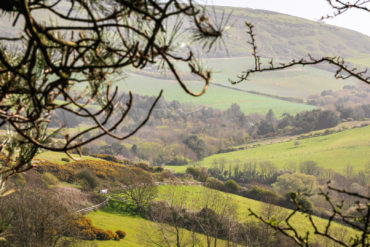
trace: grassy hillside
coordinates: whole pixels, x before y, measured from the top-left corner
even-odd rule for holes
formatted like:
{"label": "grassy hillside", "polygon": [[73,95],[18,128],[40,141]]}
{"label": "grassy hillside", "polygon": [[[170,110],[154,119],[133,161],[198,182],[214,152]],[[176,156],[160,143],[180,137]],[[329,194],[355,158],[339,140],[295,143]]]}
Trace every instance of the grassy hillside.
{"label": "grassy hillside", "polygon": [[[130,247],[155,246],[156,245],[146,245],[145,242],[149,240],[148,237],[155,238],[155,234],[156,227],[155,223],[137,216],[116,213],[104,210],[100,210],[95,212],[88,214],[88,217],[92,219],[93,223],[98,227],[107,230],[115,230],[121,229],[127,233],[126,237],[122,240],[118,241],[110,240],[112,241],[92,241],[99,247],[117,247],[121,246]],[[206,240],[204,236],[198,233],[197,236],[200,239],[204,246],[206,245]],[[184,235],[190,237],[190,232],[184,229]],[[85,241],[81,246],[82,247],[88,246],[89,241]],[[224,246],[223,241],[219,241],[220,246]]]}
{"label": "grassy hillside", "polygon": [[214,160],[220,159],[224,159],[229,162],[238,160],[244,162],[270,161],[277,165],[279,168],[283,168],[288,164],[292,162],[298,164],[303,161],[311,160],[317,162],[319,166],[333,169],[342,173],[344,166],[351,165],[357,168],[363,168],[370,160],[370,126],[365,127],[352,129],[337,133],[318,137],[315,137],[299,140],[299,145],[294,145],[294,140],[285,142],[263,145],[259,147],[227,153],[213,155],[205,158],[199,165],[210,167]]}
{"label": "grassy hillside", "polygon": [[[286,101],[264,96],[257,95],[220,87],[213,85],[210,86],[206,94],[198,98],[187,95],[175,81],[158,79],[141,75],[134,75],[130,74],[127,78],[119,82],[120,89],[126,92],[130,90],[141,95],[157,95],[161,89],[164,89],[164,98],[169,101],[176,100],[182,103],[191,103],[195,105],[202,105],[219,109],[225,110],[231,106],[231,104],[236,103],[240,106],[243,112],[247,114],[256,112],[265,114],[269,109],[273,109],[277,116],[280,116],[282,113],[287,112],[294,114],[302,111],[315,109],[313,106]],[[202,83],[194,81],[186,83],[190,88],[196,91],[202,87]]]}
{"label": "grassy hillside", "polygon": [[[211,56],[224,58],[228,59],[206,59],[205,63],[216,72],[214,76],[214,82],[229,85],[227,78],[233,78],[252,63],[250,58],[239,58],[243,56],[250,56],[250,50],[247,44],[248,38],[246,32],[245,21],[249,21],[255,24],[255,29],[259,50],[264,57],[273,57],[277,60],[299,58],[308,54],[320,56],[330,55],[343,56],[353,63],[361,67],[369,67],[370,47],[370,37],[350,30],[273,12],[243,8],[216,7],[215,15],[220,15],[222,11],[233,14],[230,20],[231,28],[224,34],[224,42],[228,52],[218,49],[212,51]],[[128,87],[123,86],[123,90],[130,89],[134,92],[149,95],[155,95],[159,89],[166,88],[168,100],[177,99],[183,102],[191,101],[195,104],[203,104],[207,106],[215,106],[221,109],[227,108],[231,103],[239,103],[245,112],[265,112],[270,108],[276,108],[276,112],[282,113],[284,109],[292,114],[310,107],[281,102],[277,102],[273,99],[251,95],[242,95],[226,89],[213,89],[210,95],[201,100],[183,96],[183,92],[174,84],[150,77],[140,76],[129,77],[127,83]],[[296,68],[292,70],[253,76],[249,82],[234,86],[240,89],[287,97],[303,97],[329,89],[338,89],[347,84],[352,84],[356,82],[348,80],[344,82],[335,80],[330,72],[315,68]],[[3,33],[16,32],[17,28],[9,29],[8,17],[1,17],[0,29]],[[39,12],[36,17],[40,20],[48,20],[49,16],[43,12]],[[183,42],[188,37],[180,37],[178,43]],[[227,94],[231,96],[226,99],[221,95]],[[146,89],[142,89],[144,83]],[[218,106],[218,102],[223,102]]]}
{"label": "grassy hillside", "polygon": [[[186,201],[186,207],[191,210],[200,210],[202,207],[202,201],[208,196],[218,196],[221,198],[227,198],[231,204],[236,204],[238,216],[240,222],[256,221],[249,216],[248,209],[250,208],[255,212],[262,215],[268,210],[271,210],[278,220],[286,217],[290,210],[270,205],[235,195],[225,193],[198,186],[160,186],[159,191],[158,200],[168,200],[169,194],[174,195],[172,199],[176,202],[182,200]],[[143,246],[143,236],[150,234],[150,229],[155,229],[155,225],[149,221],[143,219],[139,217],[116,213],[104,210],[93,212],[88,215],[93,221],[96,226],[108,230],[114,230],[121,229],[127,232],[127,237],[119,242],[113,241],[94,241],[99,247],[112,246],[128,246],[130,247]],[[298,214],[293,222],[293,226],[303,235],[307,230],[313,231],[312,227],[305,216]],[[345,232],[347,237],[355,233],[353,230],[342,226],[335,222],[332,226],[333,233],[341,233]],[[324,227],[326,221],[314,216],[314,220],[320,227]],[[316,240],[321,241],[318,237],[311,236],[311,240]]]}
{"label": "grassy hillside", "polygon": [[[120,246],[135,247],[142,247],[142,242],[138,235],[143,230],[144,226],[149,224],[150,222],[140,217],[136,217],[132,216],[103,211],[97,211],[89,214],[88,217],[92,219],[94,224],[98,227],[107,230],[113,230],[115,231],[120,229],[126,232],[127,236],[123,240],[117,241],[94,241],[95,244],[100,247],[116,247]],[[87,241],[80,247],[84,246],[88,246],[89,241]]]}
{"label": "grassy hillside", "polygon": [[[211,56],[218,58],[204,59],[205,66],[211,68],[214,72],[213,82],[249,91],[254,91],[279,96],[299,98],[305,98],[312,94],[317,94],[324,90],[330,89],[334,90],[342,88],[344,85],[357,83],[357,80],[336,80],[333,75],[333,71],[327,71],[328,67],[323,68],[307,67],[297,67],[284,71],[260,74],[252,76],[249,81],[233,86],[228,82],[228,78],[234,78],[243,71],[251,67],[252,60],[247,42],[249,38],[246,33],[245,21],[249,21],[255,24],[256,37],[260,54],[265,57],[274,57],[276,64],[281,60],[289,60],[304,57],[308,54],[316,56],[341,56],[357,66],[362,67],[370,67],[370,37],[350,30],[273,12],[249,9],[221,7],[216,9],[217,15],[223,11],[233,14],[230,21],[233,25],[225,35],[224,40],[227,52],[220,49],[213,51]],[[252,109],[245,101],[253,102],[253,97],[248,94],[244,96],[237,95],[226,89],[219,89],[220,93],[232,95],[234,102],[244,106],[245,112],[265,112],[266,105],[258,105],[265,110]],[[158,79],[136,76],[127,78],[131,89],[141,91],[140,84],[147,80],[147,87],[152,88],[151,84],[161,85]],[[174,92],[170,86],[163,87],[172,96],[167,96],[168,99],[173,98],[183,100],[181,96]],[[194,104],[215,104],[206,97],[203,101],[193,100]],[[210,97],[217,101],[225,100],[217,93],[212,93]],[[287,111],[293,111],[297,106],[290,105]],[[268,99],[266,104],[272,103],[271,108],[276,106]],[[180,70],[185,71],[185,68],[179,65]],[[265,102],[265,97],[259,99]],[[190,86],[195,83],[189,82]]]}
{"label": "grassy hillside", "polygon": [[231,87],[248,91],[254,91],[279,96],[295,98],[305,98],[310,95],[315,94],[319,94],[324,90],[339,90],[345,85],[352,85],[359,82],[353,79],[343,80],[336,80],[333,73],[325,70],[313,67],[297,67],[287,70],[251,75],[250,80],[234,85],[230,84],[229,79],[236,79],[236,76],[246,69],[251,68],[251,63],[252,59],[250,57],[240,58],[233,57],[235,58],[217,58],[205,60],[205,63],[214,71],[213,82]]}
{"label": "grassy hillside", "polygon": [[[231,203],[236,204],[239,221],[246,222],[249,220],[256,220],[249,216],[249,208],[260,215],[264,215],[268,209],[268,207],[272,207],[273,215],[283,218],[287,216],[291,211],[287,209],[276,206],[272,206],[266,203],[250,199],[240,196],[226,193],[214,190],[201,186],[185,186],[181,185],[177,186],[171,186],[167,185],[159,187],[159,200],[166,200],[169,194],[173,193],[177,193],[178,195],[177,199],[184,199],[183,195],[187,204],[187,208],[195,210],[199,210],[205,205],[201,203],[214,195],[221,197],[219,198],[226,197]],[[297,228],[298,231],[303,232],[308,230],[313,231],[312,227],[306,217],[301,214],[297,214],[293,226]],[[315,217],[315,222],[317,222],[319,226],[323,226],[327,220]],[[337,230],[342,227],[340,224],[335,223],[332,228]],[[348,229],[352,234],[353,230]]]}
{"label": "grassy hillside", "polygon": [[[219,21],[223,12],[227,14],[233,14],[228,24],[232,26],[224,36],[224,42],[227,46],[228,52],[231,56],[245,56],[251,52],[246,44],[247,37],[245,25],[245,21],[252,22],[255,26],[255,31],[257,35],[257,40],[261,54],[268,57],[287,58],[300,57],[308,54],[317,55],[338,55],[347,57],[351,57],[370,53],[370,37],[355,31],[305,19],[275,12],[245,8],[219,7],[214,8],[210,6],[208,15],[216,15]],[[20,26],[9,28],[11,24],[7,15],[1,16],[0,31],[5,34],[16,36],[14,33],[21,30]],[[54,16],[43,11],[34,11],[35,17],[38,21],[50,21],[50,16]],[[217,49],[213,54],[225,56],[226,52]],[[65,8],[70,5],[63,2],[57,6],[61,9]],[[70,23],[58,18],[58,23],[67,25]],[[188,37],[180,36],[178,42],[183,42]],[[21,25],[23,20],[19,20],[17,24]]]}
{"label": "grassy hillside", "polygon": [[364,54],[369,54],[370,42],[370,37],[354,31],[304,19],[274,12],[268,11],[243,8],[227,8],[223,7],[217,9],[219,14],[223,10],[232,11],[233,16],[230,23],[234,23],[229,33],[225,39],[225,42],[228,46],[230,55],[240,56],[249,52],[246,45],[247,34],[244,23],[247,21],[252,22],[255,26],[256,37],[261,53],[269,58],[271,56],[279,58],[294,58],[304,56],[308,54],[321,56],[330,55],[338,55],[346,57]]}

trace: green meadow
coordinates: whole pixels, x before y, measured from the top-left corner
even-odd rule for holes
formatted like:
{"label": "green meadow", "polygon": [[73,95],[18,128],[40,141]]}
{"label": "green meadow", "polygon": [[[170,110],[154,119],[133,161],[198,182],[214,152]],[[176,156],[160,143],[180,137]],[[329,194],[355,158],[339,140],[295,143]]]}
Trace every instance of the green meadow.
{"label": "green meadow", "polygon": [[[126,232],[126,237],[119,241],[100,241],[96,240],[92,242],[99,247],[122,247],[120,246],[131,247],[154,246],[156,245],[148,245],[147,242],[151,240],[158,240],[158,231],[157,233],[158,227],[155,223],[145,219],[138,216],[134,216],[126,214],[112,212],[105,210],[100,210],[88,214],[88,217],[92,219],[93,223],[98,227],[106,230],[110,230],[115,231],[120,229]],[[204,235],[200,234],[196,234],[198,238],[203,245],[201,246],[206,246],[206,239]],[[191,238],[191,233],[184,229],[183,231],[184,241]],[[90,241],[86,241],[79,246],[83,247],[87,247]],[[219,241],[220,246],[226,246],[223,241]]]}
{"label": "green meadow", "polygon": [[355,128],[332,134],[304,139],[298,140],[299,144],[295,145],[295,140],[285,142],[262,145],[258,147],[228,153],[218,154],[207,157],[199,163],[202,166],[210,167],[216,160],[224,159],[227,162],[237,161],[246,162],[270,161],[280,168],[284,168],[287,164],[294,163],[298,164],[301,162],[309,160],[315,161],[320,167],[329,168],[343,173],[343,169],[349,164],[357,169],[364,168],[370,161],[370,126]]}
{"label": "green meadow", "polygon": [[[114,231],[121,230],[125,231],[127,235],[123,240],[117,241],[112,240],[110,241],[93,241],[97,246],[102,247],[116,247],[120,246],[135,247],[139,247],[143,246],[140,238],[139,233],[145,229],[144,227],[150,223],[150,222],[142,218],[128,215],[114,213],[101,210],[88,214],[88,217],[92,219],[94,224],[98,227],[106,230],[110,230]],[[91,241],[87,241],[81,246],[89,246],[86,244]]]}
{"label": "green meadow", "polygon": [[[189,103],[196,105],[210,107],[225,110],[229,108],[234,103],[238,104],[244,113],[259,113],[266,114],[269,109],[272,109],[278,117],[279,116],[286,112],[293,114],[307,110],[311,110],[315,108],[314,106],[286,101],[270,97],[253,94],[221,87],[213,84],[210,85],[205,95],[198,97],[193,97],[185,93],[176,81],[166,80],[144,76],[142,75],[130,74],[128,78],[122,79],[119,83],[121,90],[126,92],[130,90],[135,93],[142,95],[153,96],[157,95],[161,89],[164,89],[164,98],[168,101],[176,100],[182,103]],[[193,81],[185,83],[193,92],[200,92],[203,86],[203,83],[198,81]]]}
{"label": "green meadow", "polygon": [[[272,212],[276,219],[283,219],[289,214],[290,210],[271,205],[239,196],[209,189],[201,186],[186,186],[180,185],[174,186],[167,185],[160,186],[157,200],[171,201],[176,205],[182,205],[191,210],[199,210],[204,206],[203,202],[212,197],[218,200],[227,200],[229,204],[234,206],[237,210],[237,216],[239,221],[243,222],[256,221],[249,214],[249,208],[258,214],[262,215],[268,210]],[[122,241],[94,241],[99,247],[118,246],[125,246],[132,247],[145,246],[144,242],[149,234],[153,235],[156,228],[154,223],[139,217],[112,212],[105,209],[93,212],[88,215],[96,226],[108,230],[115,231],[119,229],[126,231],[127,235]],[[312,232],[313,230],[307,218],[301,214],[297,214],[292,221],[292,225],[297,229],[300,234],[304,234],[308,231]],[[332,233],[344,233],[348,236],[355,234],[354,230],[343,226],[337,223],[333,223],[332,228]],[[318,226],[320,230],[325,228],[326,220],[314,216],[314,221]],[[316,240],[321,241],[318,237],[311,234],[311,240]],[[204,241],[203,237],[199,233],[198,237]],[[86,240],[85,244],[89,243]]]}
{"label": "green meadow", "polygon": [[213,76],[213,81],[220,84],[231,87],[247,91],[253,91],[278,96],[297,98],[305,98],[310,95],[315,94],[319,94],[324,90],[330,89],[333,90],[341,89],[344,85],[357,83],[353,79],[343,81],[335,79],[334,74],[326,70],[308,66],[306,67],[298,66],[285,70],[253,75],[248,80],[232,86],[228,79],[236,80],[236,75],[239,75],[243,71],[253,68],[251,57],[244,57],[240,58],[234,57],[231,58],[221,58],[204,60],[205,62],[214,73]]}
{"label": "green meadow", "polygon": [[[113,79],[123,92],[131,91],[138,94],[152,96],[158,95],[160,90],[164,89],[164,98],[169,101],[176,100],[182,103],[190,103],[196,105],[200,105],[224,110],[230,107],[234,103],[238,104],[244,113],[266,113],[269,109],[273,109],[278,116],[285,112],[293,114],[307,110],[311,110],[315,108],[314,106],[282,100],[272,97],[247,92],[253,92],[280,97],[286,97],[304,99],[313,94],[320,94],[324,89],[339,90],[345,85],[358,83],[354,80],[350,79],[344,81],[335,79],[332,72],[314,67],[296,67],[286,70],[252,75],[249,80],[234,85],[229,82],[229,79],[236,79],[236,76],[247,69],[253,67],[251,57],[228,57],[224,58],[214,58],[204,59],[203,66],[213,71],[212,82],[206,94],[201,97],[193,97],[186,94],[176,81],[168,79],[155,78],[148,75],[138,74],[131,72],[121,77]],[[185,83],[189,89],[195,92],[200,92],[204,84],[195,78],[193,81],[186,81]],[[181,74],[188,74],[189,71],[185,64],[178,63],[177,66]],[[218,86],[220,85],[228,87],[228,88]]]}

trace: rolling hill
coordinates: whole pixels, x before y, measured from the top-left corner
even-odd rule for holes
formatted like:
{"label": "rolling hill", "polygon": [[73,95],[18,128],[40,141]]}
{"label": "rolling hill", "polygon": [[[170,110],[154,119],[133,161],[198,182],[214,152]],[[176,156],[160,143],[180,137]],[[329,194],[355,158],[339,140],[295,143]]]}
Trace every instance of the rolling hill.
{"label": "rolling hill", "polygon": [[[258,214],[262,214],[267,210],[273,210],[272,214],[277,218],[284,218],[289,214],[290,210],[274,206],[269,206],[268,204],[239,196],[213,190],[199,186],[160,186],[157,200],[168,200],[167,195],[170,194],[174,196],[173,200],[177,201],[182,198],[186,197],[186,208],[189,210],[201,210],[201,202],[207,195],[218,196],[222,198],[228,198],[229,202],[234,205],[237,209],[238,218],[240,222],[250,222],[256,220],[249,216],[249,208]],[[89,216],[97,226],[106,230],[110,229],[113,230],[120,229],[127,230],[128,236],[119,242],[115,241],[94,241],[97,245],[102,247],[107,246],[127,246],[131,247],[142,246],[146,234],[153,229],[155,229],[155,224],[138,216],[131,216],[127,214],[118,213],[107,209],[103,209],[89,214]],[[300,234],[305,234],[307,230],[312,232],[313,230],[307,218],[301,214],[297,214],[294,218],[294,225]],[[339,233],[345,231],[349,236],[355,234],[354,230],[343,226],[337,223],[333,223],[331,231]],[[320,228],[324,228],[326,220],[314,216],[314,221]],[[322,241],[322,239],[312,234],[310,240]]]}
{"label": "rolling hill", "polygon": [[[274,57],[276,62],[305,56],[309,53],[315,56],[338,55],[344,57],[357,66],[364,67],[369,67],[370,55],[370,37],[354,31],[296,17],[268,11],[243,8],[219,7],[209,7],[209,14],[216,16],[216,20],[221,18],[221,13],[232,14],[229,23],[230,27],[223,37],[223,42],[227,52],[222,47],[211,51],[210,59],[204,58],[204,65],[214,70],[213,85],[206,96],[201,99],[195,99],[186,95],[178,86],[176,82],[146,75],[130,73],[127,79],[116,78],[122,90],[126,92],[130,90],[137,93],[148,95],[156,95],[161,88],[165,89],[165,99],[170,100],[177,100],[181,102],[191,102],[197,105],[211,106],[221,109],[226,109],[233,103],[239,104],[245,113],[257,112],[266,113],[270,108],[279,114],[286,112],[295,113],[300,111],[313,109],[314,107],[287,101],[276,100],[276,96],[288,97],[304,99],[311,94],[317,94],[324,90],[333,89],[339,89],[348,84],[353,84],[358,81],[352,80],[340,81],[335,79],[330,68],[320,67],[295,68],[290,70],[253,76],[250,81],[236,85],[232,85],[227,81],[251,65],[250,49],[247,44],[248,38],[246,32],[245,21],[252,22],[255,26],[256,37],[260,54],[265,58]],[[6,34],[18,28],[9,29],[8,16],[1,16],[0,31]],[[189,45],[199,48],[199,44],[189,41],[189,37],[180,36],[176,43],[189,42]],[[46,13],[38,12],[37,19],[46,21],[50,18]],[[217,88],[219,84],[243,91],[236,92],[227,88]],[[198,82],[188,81],[190,87],[199,88]],[[187,75],[188,71],[180,64],[177,66]],[[263,93],[274,97],[269,97],[258,95]],[[188,24],[184,22],[184,29]]]}
{"label": "rolling hill", "polygon": [[243,8],[223,8],[216,8],[216,12],[219,16],[223,11],[232,13],[230,23],[233,24],[228,35],[225,39],[225,43],[230,47],[229,52],[231,56],[237,56],[249,54],[249,50],[245,47],[247,36],[244,22],[247,21],[253,23],[255,27],[256,38],[262,55],[266,57],[273,57],[283,59],[290,59],[305,56],[309,54],[316,56],[334,56],[332,55],[347,57],[370,56],[370,37],[355,31],[304,19],[279,13],[268,11]]}
{"label": "rolling hill", "polygon": [[[180,90],[176,91],[176,82],[166,77],[161,77],[159,72],[154,76],[130,73],[123,84],[128,89],[149,95],[155,95],[148,90],[156,87],[165,89],[165,97],[169,100],[175,99],[184,102],[191,102],[224,109],[223,103],[228,105],[232,103],[238,103],[245,113],[256,112],[265,112],[270,108],[277,112],[281,113],[281,106],[287,112],[293,113],[297,110],[307,110],[310,106],[294,105],[290,102],[286,103],[287,108],[280,102],[264,97],[266,96],[291,98],[305,100],[309,95],[318,94],[325,90],[339,90],[345,85],[352,85],[359,82],[353,79],[341,80],[334,79],[333,69],[327,66],[305,67],[295,67],[291,69],[282,71],[265,73],[252,76],[249,81],[234,85],[230,84],[229,79],[236,79],[236,75],[253,66],[253,60],[250,54],[250,50],[247,44],[248,39],[244,22],[249,21],[255,24],[255,29],[260,55],[266,58],[274,57],[275,63],[283,61],[305,57],[309,54],[316,56],[340,56],[347,58],[349,62],[359,67],[370,67],[370,37],[350,30],[341,28],[282,14],[267,11],[238,8],[220,8],[216,7],[215,12],[219,19],[222,12],[232,13],[230,20],[231,26],[224,36],[224,42],[227,52],[221,48],[212,51],[210,57],[204,59],[202,64],[213,71],[213,87],[224,86],[221,88],[209,90],[208,95],[201,100],[179,95]],[[186,78],[190,70],[182,64],[177,64],[178,68]],[[189,88],[197,88],[194,81],[188,81]],[[225,94],[230,95],[230,99],[225,99]],[[238,95],[233,89],[240,90]],[[258,98],[263,104],[254,100]],[[218,105],[214,102],[223,102]],[[181,41],[186,40],[184,36]]]}
{"label": "rolling hill", "polygon": [[205,158],[199,165],[210,167],[215,159],[223,159],[227,162],[239,161],[244,162],[251,162],[270,161],[282,169],[290,163],[298,164],[301,162],[311,160],[317,162],[318,165],[325,168],[330,168],[339,172],[343,172],[343,170],[347,165],[351,165],[356,169],[363,169],[370,160],[370,126],[365,127],[356,128],[332,134],[307,138],[300,140],[298,145],[294,144],[294,140],[277,143],[263,145],[253,148],[249,148],[244,150],[227,153],[213,155]]}

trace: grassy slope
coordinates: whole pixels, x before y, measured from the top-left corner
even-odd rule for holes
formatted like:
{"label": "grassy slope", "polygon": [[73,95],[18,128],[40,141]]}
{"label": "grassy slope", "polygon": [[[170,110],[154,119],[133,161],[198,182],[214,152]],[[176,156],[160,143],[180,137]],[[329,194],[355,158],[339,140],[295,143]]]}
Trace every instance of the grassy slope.
{"label": "grassy slope", "polygon": [[[181,185],[177,186],[176,185],[177,189],[173,190],[172,186],[167,185],[165,186],[160,186],[159,193],[159,198],[164,200],[169,193],[175,191],[175,193],[186,195],[186,200],[188,203],[187,207],[196,210],[200,210],[202,206],[201,202],[203,198],[207,197],[213,192],[218,193],[224,196],[227,196],[230,201],[236,204],[239,221],[244,222],[248,220],[251,220],[248,209],[250,209],[260,215],[266,214],[266,209],[269,204],[236,195],[213,190],[202,186],[185,186]],[[298,230],[303,232],[309,230],[307,229],[313,230],[309,222],[305,216],[301,214],[297,214],[295,223],[293,224]],[[276,214],[284,213],[285,215],[292,211],[276,206]],[[319,226],[323,226],[325,224],[326,220],[316,217],[315,218],[315,222],[317,222]],[[340,227],[340,224],[334,224],[334,228]]]}
{"label": "grassy slope", "polygon": [[[250,50],[246,44],[248,39],[244,22],[249,20],[255,24],[259,51],[265,56],[272,56],[278,59],[291,59],[304,56],[309,54],[321,56],[326,55],[339,55],[350,58],[350,61],[363,67],[369,66],[370,37],[361,34],[353,31],[278,13],[249,9],[220,7],[215,9],[218,16],[222,11],[233,12],[230,23],[234,26],[223,36],[230,56],[245,56],[250,54]],[[285,111],[292,113],[309,109],[311,107],[252,95],[243,95],[224,89],[211,89],[209,94],[201,100],[195,99],[185,95],[175,83],[170,84],[153,78],[140,76],[128,80],[129,88],[136,92],[152,95],[156,94],[160,88],[166,88],[166,97],[170,100],[177,99],[184,102],[192,101],[196,104],[202,104],[223,109],[227,108],[231,103],[239,103],[245,113],[256,112],[266,113],[269,108],[273,108],[279,115]],[[244,89],[291,97],[305,97],[310,94],[320,92],[326,89],[338,89],[345,83],[334,80],[331,73],[313,68],[306,68],[301,71],[287,71],[276,73],[267,73],[262,76],[256,76],[248,83],[244,83],[235,87]],[[246,68],[250,61],[238,58],[209,61],[209,66],[217,72],[221,69],[226,72],[215,74],[215,83],[227,83],[227,78],[233,77]],[[8,17],[1,17],[0,31],[13,36],[19,26],[9,30]],[[38,20],[49,20],[49,14],[39,11],[35,13]],[[216,50],[218,56],[227,56],[227,54]],[[142,89],[144,81],[146,89]],[[65,3],[59,6],[65,8]],[[184,41],[183,36],[179,42]],[[346,81],[345,84],[354,82]],[[226,92],[229,96],[225,97]]]}
{"label": "grassy slope", "polygon": [[290,141],[261,146],[259,147],[228,153],[212,155],[204,159],[200,164],[206,166],[210,166],[215,159],[225,159],[226,161],[239,160],[243,162],[254,161],[270,161],[282,168],[290,162],[294,162],[298,163],[303,161],[312,160],[318,163],[320,167],[331,168],[337,171],[342,171],[346,165],[352,165],[357,168],[361,168],[370,161],[370,126],[352,129],[329,135],[305,139],[299,140],[300,144],[297,146],[294,145],[294,141]]}
{"label": "grassy slope", "polygon": [[[96,226],[108,230],[116,230],[121,229],[127,232],[127,235],[125,239],[119,242],[113,241],[95,241],[99,247],[112,246],[125,246],[132,247],[143,246],[143,241],[141,236],[143,231],[147,232],[153,226],[150,222],[138,217],[129,216],[100,210],[100,211],[93,212],[88,215],[93,221]],[[209,193],[216,193],[223,196],[231,196],[227,198],[237,205],[239,221],[246,222],[255,219],[248,216],[248,209],[250,208],[257,213],[263,215],[268,208],[268,204],[242,197],[208,189],[200,186],[160,186],[158,200],[166,200],[169,192],[171,193],[175,192],[179,196],[177,199],[182,198],[186,194],[186,205],[189,209],[198,210],[201,208],[201,202],[203,197],[209,195]],[[305,216],[298,214],[295,219],[293,225],[302,234],[308,230],[311,231],[313,230]],[[346,231],[348,236],[354,234],[353,230],[334,223],[332,227],[333,232],[339,232]],[[290,211],[279,207],[275,207],[275,213],[282,217],[287,215]],[[322,228],[325,224],[325,220],[315,217],[314,219],[318,226]]]}
{"label": "grassy slope", "polygon": [[228,45],[229,51],[232,55],[236,55],[249,53],[246,43],[247,39],[245,21],[252,22],[255,26],[255,31],[259,52],[268,57],[272,56],[276,58],[294,58],[304,56],[310,54],[315,56],[338,55],[346,57],[364,54],[369,54],[370,42],[370,37],[354,31],[300,18],[269,11],[238,8],[227,8],[223,7],[218,9],[218,13],[231,10],[233,15],[231,23],[235,24],[225,36],[225,43]]}
{"label": "grassy slope", "polygon": [[[152,230],[157,226],[153,222],[146,220],[140,217],[121,214],[114,213],[103,210],[93,212],[87,215],[93,220],[94,225],[100,228],[107,230],[113,230],[115,231],[121,229],[127,233],[126,237],[120,241],[92,241],[99,247],[116,247],[120,246],[131,247],[135,247],[148,246],[144,243],[148,240],[147,236],[152,236],[156,233]],[[205,237],[200,234],[197,235],[205,245]],[[185,230],[185,234],[189,234],[189,232]],[[222,241],[218,242],[223,246],[222,245]],[[85,244],[89,242],[86,240]],[[81,247],[85,246],[83,243]]]}
{"label": "grassy slope", "polygon": [[[164,98],[169,101],[176,100],[180,102],[185,102],[197,105],[203,105],[224,110],[230,107],[232,103],[237,103],[245,113],[251,113],[256,112],[265,114],[269,109],[273,109],[275,113],[279,116],[284,112],[288,112],[294,114],[301,111],[314,109],[314,107],[308,105],[290,102],[269,97],[261,96],[219,87],[212,85],[209,88],[206,94],[198,98],[193,97],[186,94],[175,81],[158,79],[140,75],[133,75],[131,73],[129,77],[119,82],[120,89],[126,91],[131,90],[136,93],[144,95],[157,95],[161,89],[164,89]],[[200,91],[199,90],[203,84],[200,82],[188,82],[187,84],[191,89]]]}
{"label": "grassy slope", "polygon": [[149,222],[142,218],[138,217],[129,216],[102,211],[97,211],[89,214],[88,216],[92,219],[94,224],[98,227],[108,230],[121,230],[126,231],[127,235],[124,240],[118,241],[93,241],[100,247],[115,247],[117,246],[138,247],[142,246],[138,233],[143,229],[141,228],[149,223]]}
{"label": "grassy slope", "polygon": [[305,98],[310,95],[320,93],[324,90],[330,89],[335,90],[341,89],[345,85],[350,84],[354,84],[358,81],[351,79],[343,81],[335,79],[333,73],[328,71],[312,67],[297,67],[287,70],[252,75],[249,80],[239,84],[233,85],[229,83],[228,79],[236,79],[236,75],[247,69],[252,68],[250,57],[242,58],[234,58],[209,59],[204,62],[214,71],[213,81],[227,86],[249,91],[254,91],[279,96],[298,98]]}

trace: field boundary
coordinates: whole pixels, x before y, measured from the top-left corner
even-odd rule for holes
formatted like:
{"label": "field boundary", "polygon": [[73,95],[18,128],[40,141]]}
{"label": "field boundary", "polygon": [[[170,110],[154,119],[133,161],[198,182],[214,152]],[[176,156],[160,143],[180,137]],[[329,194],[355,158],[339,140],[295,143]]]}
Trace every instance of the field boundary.
{"label": "field boundary", "polygon": [[85,208],[78,210],[75,212],[76,214],[81,213],[86,213],[96,210],[94,209],[99,209],[103,207],[110,201],[111,197],[109,195],[104,201],[98,204]]}

